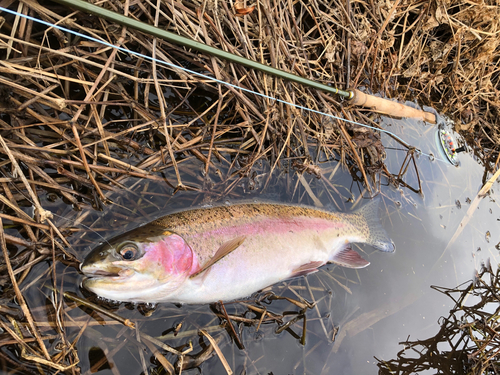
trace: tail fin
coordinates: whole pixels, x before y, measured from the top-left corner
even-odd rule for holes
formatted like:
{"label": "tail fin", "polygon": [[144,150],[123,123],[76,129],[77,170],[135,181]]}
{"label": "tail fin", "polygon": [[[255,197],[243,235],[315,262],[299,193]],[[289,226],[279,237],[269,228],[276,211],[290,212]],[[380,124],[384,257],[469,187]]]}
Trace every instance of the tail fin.
{"label": "tail fin", "polygon": [[375,198],[355,212],[357,214],[363,217],[367,224],[369,229],[369,236],[367,240],[368,244],[381,251],[388,252],[395,252],[395,245],[385,230],[381,225],[378,215],[378,210],[380,202],[380,198]]}

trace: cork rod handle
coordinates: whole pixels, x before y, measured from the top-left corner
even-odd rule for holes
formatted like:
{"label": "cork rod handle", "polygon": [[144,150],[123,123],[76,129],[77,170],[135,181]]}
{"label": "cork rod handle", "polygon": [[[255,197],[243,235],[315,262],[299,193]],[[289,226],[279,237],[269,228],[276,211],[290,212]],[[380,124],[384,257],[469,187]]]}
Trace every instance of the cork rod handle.
{"label": "cork rod handle", "polygon": [[416,109],[396,102],[381,98],[366,94],[356,89],[352,90],[348,90],[353,93],[353,97],[350,99],[350,103],[367,108],[369,108],[377,112],[391,116],[403,118],[413,118],[420,119],[433,124],[436,124],[436,118],[435,114],[421,110]]}

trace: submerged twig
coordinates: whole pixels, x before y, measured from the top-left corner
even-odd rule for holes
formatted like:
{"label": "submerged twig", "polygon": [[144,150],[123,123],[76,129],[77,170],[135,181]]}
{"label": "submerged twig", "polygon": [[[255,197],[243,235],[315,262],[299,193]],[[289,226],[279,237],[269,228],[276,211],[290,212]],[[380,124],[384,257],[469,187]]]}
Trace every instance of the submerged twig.
{"label": "submerged twig", "polygon": [[217,342],[209,333],[204,330],[200,330],[200,331],[210,342],[220,359],[228,375],[232,375],[233,373],[228,363],[219,347]]}
{"label": "submerged twig", "polygon": [[10,260],[6,244],[4,234],[3,223],[0,217],[0,245],[2,248],[4,259],[10,279],[12,283],[17,299],[26,318],[30,327],[32,333],[35,337],[42,353],[46,360],[51,362],[51,358],[37,328],[33,318],[22,294],[19,288],[11,266]]}
{"label": "submerged twig", "polygon": [[132,329],[135,329],[135,323],[126,318],[124,318],[95,304],[88,301],[82,299],[67,292],[64,292],[63,297],[70,299],[79,304],[91,308],[91,309],[109,317],[115,320]]}
{"label": "submerged twig", "polygon": [[455,232],[440,256],[433,266],[433,270],[436,267],[445,254],[455,242],[463,231],[471,219],[478,206],[480,201],[484,198],[491,188],[493,184],[500,176],[500,167],[484,185],[478,193],[470,205],[464,218],[462,219]]}

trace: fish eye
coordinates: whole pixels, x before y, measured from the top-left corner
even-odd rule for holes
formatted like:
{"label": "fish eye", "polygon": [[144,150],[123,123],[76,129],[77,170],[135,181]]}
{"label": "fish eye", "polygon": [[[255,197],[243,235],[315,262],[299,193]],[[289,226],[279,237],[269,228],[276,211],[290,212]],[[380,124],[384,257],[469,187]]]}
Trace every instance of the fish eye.
{"label": "fish eye", "polygon": [[133,260],[137,257],[138,253],[138,249],[136,245],[129,243],[127,243],[120,248],[119,253],[124,260]]}

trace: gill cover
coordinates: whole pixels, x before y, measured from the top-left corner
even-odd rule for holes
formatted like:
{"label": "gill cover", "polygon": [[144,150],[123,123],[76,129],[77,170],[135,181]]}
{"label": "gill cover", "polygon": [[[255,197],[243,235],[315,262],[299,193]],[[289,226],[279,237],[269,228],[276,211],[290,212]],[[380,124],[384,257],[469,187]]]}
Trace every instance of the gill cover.
{"label": "gill cover", "polygon": [[123,235],[93,250],[87,257],[82,266],[82,272],[88,277],[83,283],[84,287],[100,296],[108,299],[129,302],[148,302],[158,298],[159,293],[165,296],[174,292],[189,276],[198,266],[197,259],[190,246],[178,235],[163,229],[161,234],[145,227],[136,229],[127,235]]}

